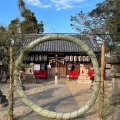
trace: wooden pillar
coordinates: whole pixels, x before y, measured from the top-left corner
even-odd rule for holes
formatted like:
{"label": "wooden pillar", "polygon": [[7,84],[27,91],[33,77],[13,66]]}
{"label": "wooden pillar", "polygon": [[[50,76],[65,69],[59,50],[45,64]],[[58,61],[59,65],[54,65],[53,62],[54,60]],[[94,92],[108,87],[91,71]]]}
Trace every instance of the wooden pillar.
{"label": "wooden pillar", "polygon": [[10,91],[8,101],[9,102],[8,111],[9,116],[8,120],[13,120],[13,77],[12,79],[13,75],[12,77],[13,74],[12,69],[13,63],[12,54],[13,50],[12,52],[12,47],[10,47],[10,72],[9,70],[10,74]]}
{"label": "wooden pillar", "polygon": [[100,120],[104,119],[103,118],[104,102],[104,73],[105,59],[105,43],[103,40],[102,44],[101,53],[101,64],[100,73],[101,77],[100,84],[100,92],[99,105],[99,116]]}

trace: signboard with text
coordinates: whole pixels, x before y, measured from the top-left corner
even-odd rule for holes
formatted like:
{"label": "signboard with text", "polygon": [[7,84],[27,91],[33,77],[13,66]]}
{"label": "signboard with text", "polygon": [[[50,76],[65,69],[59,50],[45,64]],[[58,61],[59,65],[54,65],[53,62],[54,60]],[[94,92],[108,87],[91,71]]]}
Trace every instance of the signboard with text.
{"label": "signboard with text", "polygon": [[34,70],[40,70],[40,64],[34,64]]}

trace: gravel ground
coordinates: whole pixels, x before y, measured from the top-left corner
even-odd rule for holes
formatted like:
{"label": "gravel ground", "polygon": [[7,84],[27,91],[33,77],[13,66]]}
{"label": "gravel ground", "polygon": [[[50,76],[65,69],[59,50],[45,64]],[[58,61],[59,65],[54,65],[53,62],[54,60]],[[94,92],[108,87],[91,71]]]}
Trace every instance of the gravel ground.
{"label": "gravel ground", "polygon": [[[82,84],[76,84],[76,80],[68,81],[69,80],[64,80],[60,79],[58,85],[56,85],[54,84],[54,80],[44,81],[42,81],[38,84],[32,83],[34,84],[25,84],[25,88],[26,88],[25,92],[29,98],[30,99],[35,103],[40,106],[44,108],[52,111],[61,112],[70,112],[80,108],[89,98],[92,92],[93,91],[89,89],[90,85]],[[15,90],[14,95],[14,118],[17,120],[52,120],[54,119],[47,118],[37,114],[22,102]],[[99,116],[98,112],[99,106],[99,101],[97,100],[94,106],[87,112],[83,115],[78,118],[75,118],[75,120],[99,120]],[[7,106],[4,108],[0,108],[0,120],[6,120],[8,119],[7,110],[8,112],[8,108]],[[0,84],[0,88],[4,94],[4,95],[8,96],[9,92],[9,84]]]}

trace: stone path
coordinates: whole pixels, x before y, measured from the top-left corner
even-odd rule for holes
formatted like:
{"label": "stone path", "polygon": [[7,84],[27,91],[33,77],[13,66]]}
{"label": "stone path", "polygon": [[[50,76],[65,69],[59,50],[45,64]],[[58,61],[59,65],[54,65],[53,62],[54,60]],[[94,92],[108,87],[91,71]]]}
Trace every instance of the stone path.
{"label": "stone path", "polygon": [[[54,81],[50,81],[46,83],[45,82],[45,86],[44,91],[40,92],[36,100],[36,102],[34,98],[34,102],[39,105],[43,108],[49,110],[57,112],[71,112],[76,110],[77,108],[78,110],[78,106],[68,87],[66,86],[65,81],[60,81],[58,85],[55,85]],[[54,119],[47,118],[37,114],[35,112],[31,111],[32,112],[28,113],[30,115],[23,116],[18,118],[18,120],[29,120],[27,119],[31,120],[35,119],[36,120],[52,120]],[[33,97],[36,97],[30,94],[29,97],[29,98],[33,100]],[[29,85],[27,88],[26,86],[26,90],[30,88]]]}
{"label": "stone path", "polygon": [[[44,81],[41,80],[39,84],[25,84],[25,88],[26,88],[25,92],[32,101],[38,105],[46,109],[57,112],[71,112],[76,110],[82,106],[89,98],[91,94],[92,91],[89,90],[89,85],[82,84],[78,85],[77,85],[75,80],[71,81],[63,80],[59,80],[59,81],[58,85],[55,85],[54,80]],[[38,113],[36,113],[23,103],[17,93],[15,91],[14,96],[14,116],[16,119],[17,120],[52,120],[54,119],[47,118],[37,114]],[[96,102],[95,106],[89,111],[83,115],[78,118],[73,119],[76,120],[98,120],[98,102]],[[0,120],[7,120],[7,110],[8,108],[6,107],[2,109],[0,109]],[[0,89],[2,89],[3,93],[8,96],[9,86],[8,84],[0,85]],[[6,117],[4,117],[5,115]]]}

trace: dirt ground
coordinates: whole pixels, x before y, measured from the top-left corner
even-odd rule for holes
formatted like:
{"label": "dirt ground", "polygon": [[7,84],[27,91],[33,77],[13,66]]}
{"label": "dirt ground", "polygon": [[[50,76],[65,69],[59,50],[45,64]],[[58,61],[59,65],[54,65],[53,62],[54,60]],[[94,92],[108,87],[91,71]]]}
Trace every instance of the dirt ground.
{"label": "dirt ground", "polygon": [[[88,100],[91,95],[92,91],[92,90],[89,89],[90,85],[84,84],[76,84],[76,80],[70,80],[72,81],[66,80],[65,83],[72,94],[79,108]],[[16,92],[14,92],[14,117],[16,118],[20,117],[22,118],[17,120],[27,120],[23,117],[27,115],[29,116],[32,113],[32,110],[27,106],[23,103]],[[25,91],[28,96],[31,95],[32,95],[31,99],[33,99],[33,103],[35,100],[36,102],[38,98],[38,94],[35,93],[39,93],[43,91],[44,91],[45,87],[45,83],[44,82],[41,84],[29,84],[29,89]],[[87,112],[83,115],[83,118],[78,119],[81,120],[100,120],[99,117],[99,95],[98,98],[94,106]],[[6,108],[0,108],[0,120],[7,120],[8,118],[8,107],[4,107]],[[105,91],[106,95],[105,99],[107,100],[111,95],[111,82],[106,82],[106,87]],[[0,88],[5,95],[8,96],[9,94],[9,84],[0,84]],[[113,114],[112,114],[105,118],[105,120],[114,120]],[[31,120],[32,120],[32,116],[31,119],[29,117],[28,120]],[[38,115],[34,113],[34,119],[35,117],[35,115]],[[44,119],[45,120],[52,120],[50,119]],[[39,120],[43,120],[43,119],[39,119]],[[108,101],[107,105],[109,103]],[[37,120],[37,118],[35,119],[36,120]],[[38,89],[39,88],[41,89]]]}
{"label": "dirt ground", "polygon": [[[71,81],[69,82],[70,81],[66,82],[67,85],[75,99],[79,107],[79,108],[83,106],[89,98],[91,96],[92,90],[88,89],[90,88],[90,85],[88,84],[81,84],[83,83],[79,84],[76,84],[76,81]],[[85,115],[85,120],[99,120],[98,105],[98,101],[97,99],[96,103],[93,108],[92,108],[86,113],[85,113],[84,117]]]}

